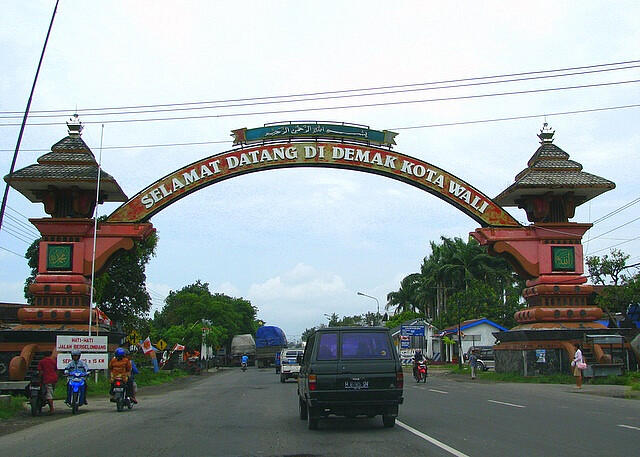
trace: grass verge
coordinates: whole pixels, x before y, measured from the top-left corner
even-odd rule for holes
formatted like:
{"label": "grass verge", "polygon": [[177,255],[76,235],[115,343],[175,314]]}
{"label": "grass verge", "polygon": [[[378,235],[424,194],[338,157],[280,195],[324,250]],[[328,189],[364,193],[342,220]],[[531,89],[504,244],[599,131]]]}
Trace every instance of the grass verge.
{"label": "grass verge", "polygon": [[10,397],[9,402],[4,402],[0,403],[0,420],[2,420],[10,418],[23,408],[23,406],[26,400],[23,396]]}

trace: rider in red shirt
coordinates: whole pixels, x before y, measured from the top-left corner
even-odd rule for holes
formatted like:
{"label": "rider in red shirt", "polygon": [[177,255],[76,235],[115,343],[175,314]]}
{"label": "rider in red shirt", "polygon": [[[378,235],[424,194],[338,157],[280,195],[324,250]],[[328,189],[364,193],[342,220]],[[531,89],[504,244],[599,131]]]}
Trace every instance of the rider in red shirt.
{"label": "rider in red shirt", "polygon": [[58,379],[57,370],[57,364],[56,359],[53,358],[53,353],[50,353],[38,363],[38,370],[41,376],[41,381],[45,390],[45,398],[49,406],[49,414],[53,414],[54,410],[53,399],[53,393]]}

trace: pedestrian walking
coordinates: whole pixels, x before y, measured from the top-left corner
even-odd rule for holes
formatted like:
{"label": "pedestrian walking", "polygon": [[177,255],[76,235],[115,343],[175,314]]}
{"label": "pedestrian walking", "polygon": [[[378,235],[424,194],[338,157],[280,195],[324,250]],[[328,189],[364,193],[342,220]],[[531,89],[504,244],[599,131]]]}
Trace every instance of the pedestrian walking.
{"label": "pedestrian walking", "polygon": [[42,385],[45,390],[45,394],[44,397],[48,404],[49,408],[49,415],[54,413],[53,395],[58,378],[57,371],[57,362],[54,356],[53,352],[49,352],[45,357],[40,360],[37,367],[39,373],[40,373]]}
{"label": "pedestrian walking", "polygon": [[475,349],[473,349],[470,354],[469,357],[469,363],[471,371],[471,379],[475,379],[476,377],[477,362],[478,358]]}
{"label": "pedestrian walking", "polygon": [[577,343],[577,348],[570,366],[574,367],[573,368],[573,374],[576,379],[576,387],[581,390],[582,386],[582,370],[586,368],[586,364],[583,357],[581,344]]}

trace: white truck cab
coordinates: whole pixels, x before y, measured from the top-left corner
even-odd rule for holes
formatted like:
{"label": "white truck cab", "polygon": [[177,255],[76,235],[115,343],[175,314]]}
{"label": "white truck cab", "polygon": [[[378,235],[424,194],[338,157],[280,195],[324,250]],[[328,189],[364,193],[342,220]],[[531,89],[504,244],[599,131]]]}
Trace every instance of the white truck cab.
{"label": "white truck cab", "polygon": [[283,384],[289,378],[298,378],[300,366],[297,360],[298,355],[302,355],[304,353],[304,349],[286,349],[281,352],[280,362],[281,360],[280,380]]}

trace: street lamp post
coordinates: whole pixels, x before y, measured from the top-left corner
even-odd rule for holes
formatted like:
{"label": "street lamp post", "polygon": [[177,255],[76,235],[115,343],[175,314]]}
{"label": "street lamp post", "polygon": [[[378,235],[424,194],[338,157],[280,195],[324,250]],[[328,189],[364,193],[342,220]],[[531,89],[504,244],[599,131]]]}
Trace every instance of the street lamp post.
{"label": "street lamp post", "polygon": [[357,292],[357,295],[364,296],[375,300],[377,304],[376,324],[377,326],[379,323],[380,315],[379,304],[379,300],[375,297],[365,294],[361,292]]}

